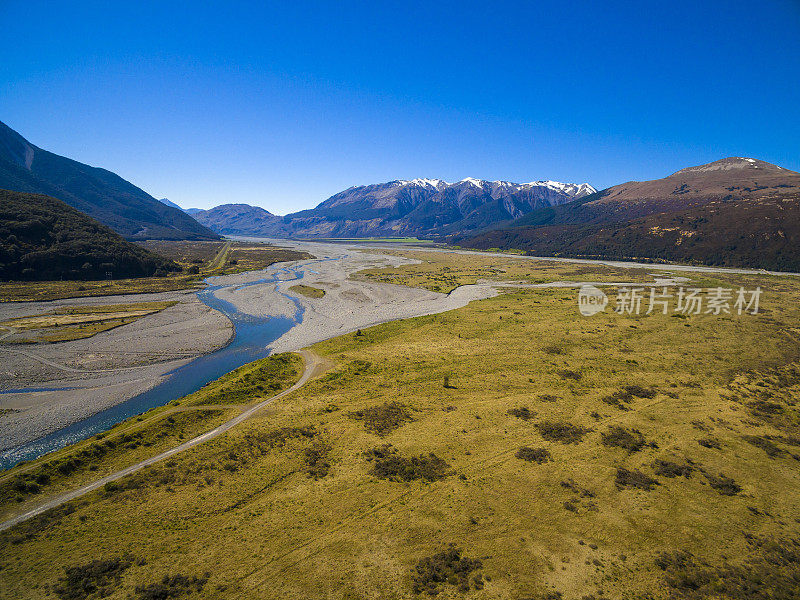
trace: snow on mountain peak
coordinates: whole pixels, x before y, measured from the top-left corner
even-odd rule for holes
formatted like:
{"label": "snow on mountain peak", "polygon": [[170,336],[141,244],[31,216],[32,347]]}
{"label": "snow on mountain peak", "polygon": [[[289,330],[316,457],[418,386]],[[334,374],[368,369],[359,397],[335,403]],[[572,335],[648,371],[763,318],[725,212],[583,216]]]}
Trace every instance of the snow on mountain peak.
{"label": "snow on mountain peak", "polygon": [[415,185],[423,187],[432,187],[438,189],[442,185],[446,186],[450,184],[444,181],[439,179],[421,178],[416,178],[412,180],[397,180],[397,185]]}
{"label": "snow on mountain peak", "polygon": [[527,187],[544,187],[574,197],[582,197],[598,191],[588,183],[576,184],[545,180],[519,184],[507,181],[499,180],[490,182],[472,177],[467,177],[453,184],[440,179],[418,178],[411,180],[396,180],[393,184],[399,186],[415,185],[421,187],[441,190],[452,185],[466,184],[483,189],[488,184],[498,187],[509,189],[519,189]]}

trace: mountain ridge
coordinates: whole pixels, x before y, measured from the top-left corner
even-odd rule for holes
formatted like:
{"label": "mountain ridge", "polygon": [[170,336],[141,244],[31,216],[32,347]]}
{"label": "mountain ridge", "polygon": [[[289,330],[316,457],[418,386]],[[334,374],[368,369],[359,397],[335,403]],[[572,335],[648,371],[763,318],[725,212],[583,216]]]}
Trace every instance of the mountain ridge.
{"label": "mountain ridge", "polygon": [[479,248],[513,248],[540,255],[621,259],[647,259],[800,271],[800,174],[760,160],[746,157],[730,157],[680,170],[661,179],[626,182],[562,205],[535,210],[509,224],[470,236],[454,236],[451,240],[463,246]]}
{"label": "mountain ridge", "polygon": [[412,180],[400,179],[382,183],[354,186],[335,194],[315,207],[284,216],[276,216],[262,208],[239,204],[228,204],[192,213],[197,220],[217,232],[230,235],[260,235],[268,237],[349,237],[376,236],[438,236],[479,229],[526,214],[537,207],[557,205],[596,192],[588,183],[577,184],[543,181],[520,184],[502,181],[491,181],[468,178],[452,183],[439,179],[417,178]]}
{"label": "mountain ridge", "polygon": [[182,239],[199,240],[218,239],[219,236],[198,223],[182,211],[168,206],[111,171],[98,167],[93,167],[39,148],[4,123],[0,122],[0,188],[27,193],[44,194],[59,199],[111,228],[127,239]]}

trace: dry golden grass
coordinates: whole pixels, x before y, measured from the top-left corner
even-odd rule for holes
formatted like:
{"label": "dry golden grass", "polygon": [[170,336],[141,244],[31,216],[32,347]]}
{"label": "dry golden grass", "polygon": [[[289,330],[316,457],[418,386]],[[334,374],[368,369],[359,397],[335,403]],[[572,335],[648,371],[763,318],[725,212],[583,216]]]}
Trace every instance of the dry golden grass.
{"label": "dry golden grass", "polygon": [[468,255],[455,253],[406,250],[398,250],[387,253],[419,260],[419,264],[406,266],[399,269],[389,268],[362,270],[357,276],[383,282],[425,288],[433,291],[447,293],[459,285],[475,284],[481,280],[502,281],[517,281],[527,283],[544,283],[556,281],[642,282],[652,282],[653,278],[646,269],[605,267],[590,264],[566,263],[525,258],[508,258],[490,254]]}
{"label": "dry golden grass", "polygon": [[289,287],[289,289],[295,292],[303,295],[310,298],[322,298],[325,294],[325,290],[316,287],[305,285],[300,284]]}
{"label": "dry golden grass", "polygon": [[[794,443],[800,432],[796,404],[800,399],[799,359],[800,287],[794,279],[719,277],[697,280],[731,286],[758,281],[765,290],[761,315],[700,315],[682,319],[660,314],[632,318],[607,312],[588,319],[578,316],[575,290],[525,290],[478,302],[456,311],[382,325],[316,345],[313,349],[336,363],[336,368],[223,436],[122,482],[119,488],[89,495],[66,510],[56,511],[0,535],[0,598],[42,598],[68,567],[129,554],[145,561],[127,569],[109,598],[128,598],[137,586],[160,581],[164,575],[208,576],[202,598],[414,598],[412,568],[454,543],[471,559],[481,559],[482,589],[465,592],[446,582],[439,586],[440,598],[530,598],[556,590],[569,600],[591,594],[611,598],[667,598],[672,594],[656,561],[662,551],[685,550],[717,570],[726,560],[735,565],[760,554],[746,535],[784,540],[800,535],[800,476]],[[372,476],[368,452],[387,443],[402,457],[435,456],[447,462],[453,474],[437,481],[391,481]],[[394,402],[404,405],[412,417],[381,437],[367,428],[358,413]],[[541,434],[543,422],[569,424],[590,430],[574,443]],[[603,400],[630,385],[656,394],[633,395],[623,410]],[[613,426],[640,433],[646,445],[602,443],[621,434]],[[521,447],[544,448],[553,459],[540,463],[516,457]],[[637,472],[658,482],[651,491],[626,486]],[[658,460],[693,467],[689,477],[675,475]],[[721,475],[732,479],[742,490],[729,496]],[[325,476],[311,476],[321,457],[329,466]],[[718,440],[718,449],[697,444],[705,436]],[[765,438],[780,450],[774,453],[751,437]],[[478,274],[458,271],[449,276],[466,279]],[[771,580],[754,568],[764,587]]]}
{"label": "dry golden grass", "polygon": [[178,301],[167,301],[163,302],[148,302],[94,306],[78,306],[64,307],[42,314],[10,319],[0,322],[0,327],[11,329],[25,334],[5,338],[4,342],[9,343],[59,342],[87,338],[97,334],[134,321],[144,316],[150,315],[175,305]]}
{"label": "dry golden grass", "polygon": [[302,358],[297,354],[282,353],[244,365],[185,398],[154,409],[117,425],[109,431],[41,458],[0,473],[0,520],[25,510],[50,496],[72,489],[149,457],[213,428],[232,417],[243,409],[291,386],[299,379],[302,371]]}

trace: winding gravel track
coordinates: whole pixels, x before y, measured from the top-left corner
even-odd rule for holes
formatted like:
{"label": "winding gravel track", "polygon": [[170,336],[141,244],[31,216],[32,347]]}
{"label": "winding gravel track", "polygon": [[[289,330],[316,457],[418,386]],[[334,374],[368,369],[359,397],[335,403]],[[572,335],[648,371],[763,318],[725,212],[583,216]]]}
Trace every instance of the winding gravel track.
{"label": "winding gravel track", "polygon": [[60,494],[24,513],[6,521],[0,523],[0,531],[4,531],[37,515],[103,487],[106,484],[120,479],[161,461],[219,436],[249,418],[262,408],[278,399],[291,393],[304,386],[310,379],[324,370],[324,362],[320,357],[308,350],[302,350],[298,352],[304,357],[304,371],[300,379],[291,387],[273,396],[258,403],[212,430],[185,442],[171,449],[132,465],[74,490]]}

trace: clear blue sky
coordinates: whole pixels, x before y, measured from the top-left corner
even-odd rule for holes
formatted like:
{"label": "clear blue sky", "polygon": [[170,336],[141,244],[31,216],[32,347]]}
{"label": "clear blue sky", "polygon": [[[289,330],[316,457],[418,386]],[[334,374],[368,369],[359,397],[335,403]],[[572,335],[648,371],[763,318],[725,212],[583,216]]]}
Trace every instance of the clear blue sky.
{"label": "clear blue sky", "polygon": [[241,202],[259,205],[279,214],[310,207],[348,186],[415,177],[584,181],[601,188],[626,181],[658,178],[684,167],[732,155],[753,156],[800,171],[800,4],[797,0],[614,2],[326,2],[79,2],[0,0],[0,119],[42,148],[115,171],[157,197],[167,197],[185,207]]}

